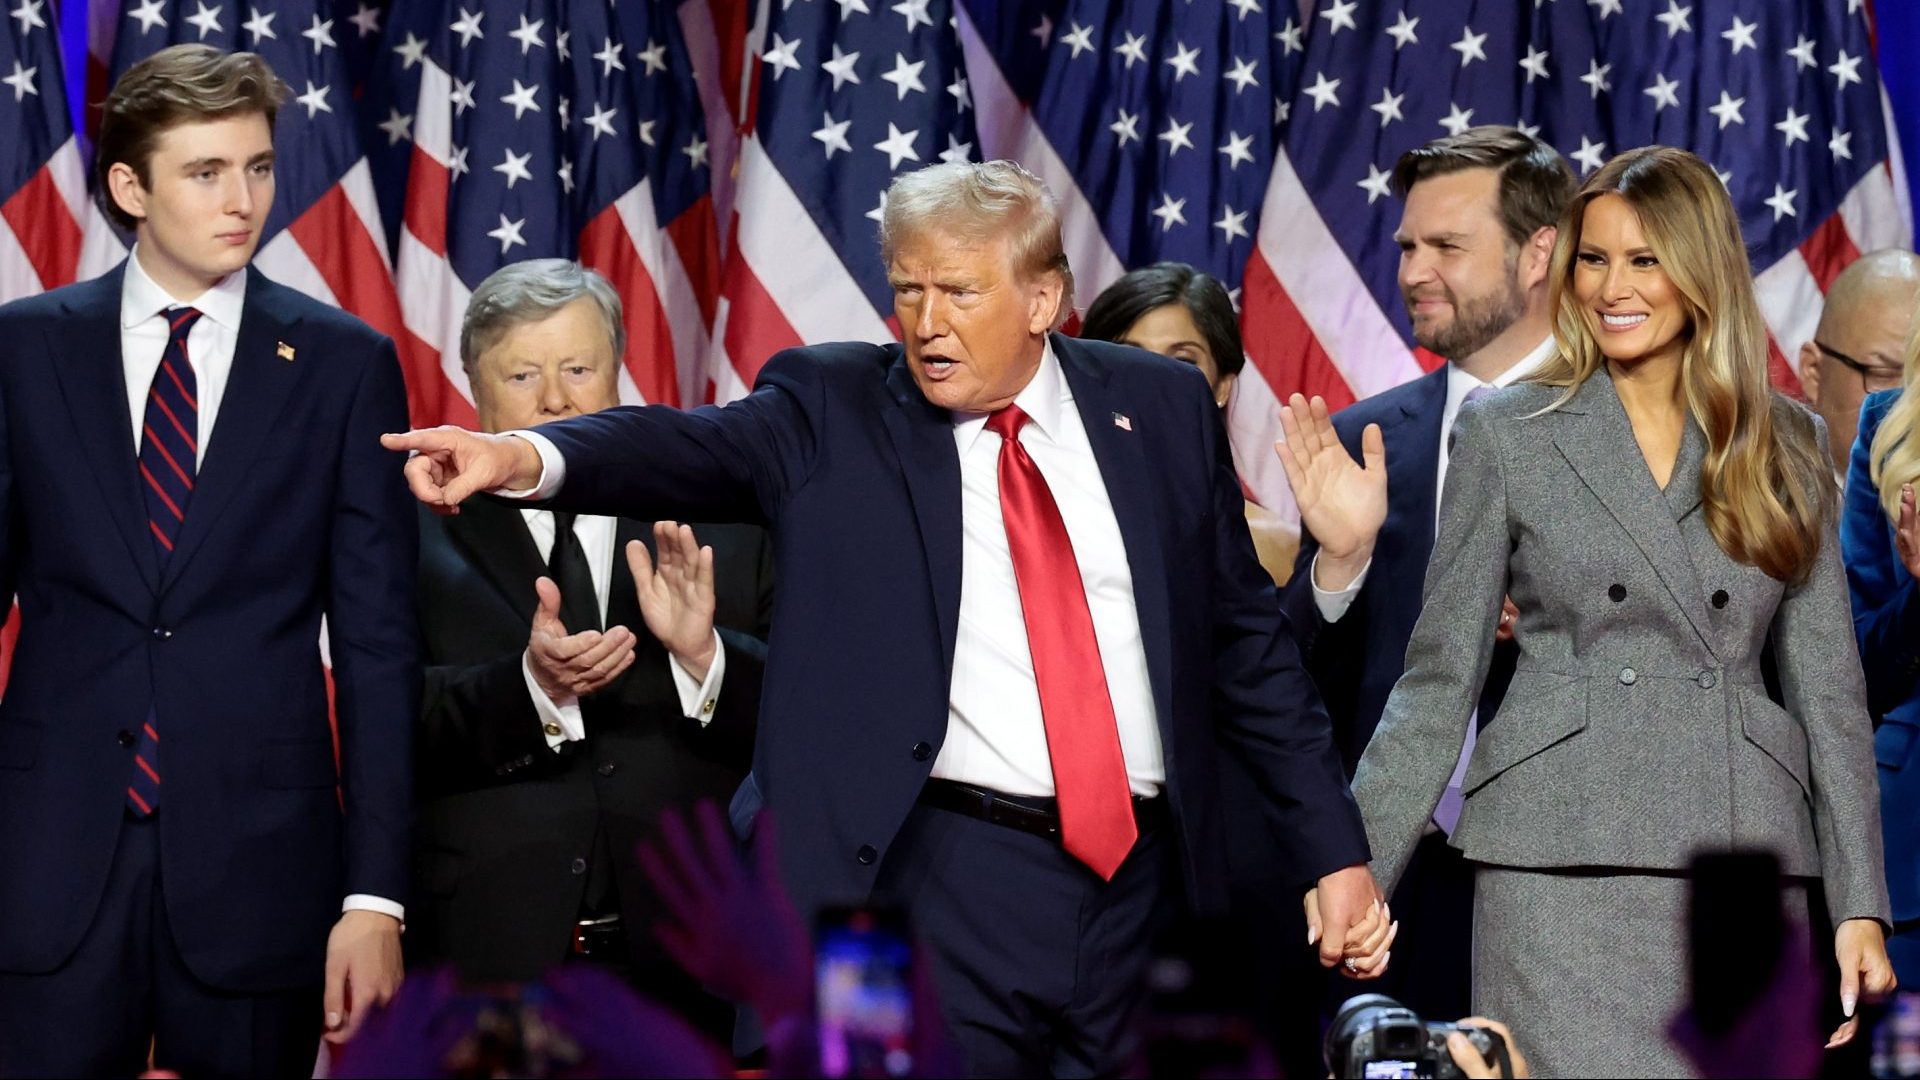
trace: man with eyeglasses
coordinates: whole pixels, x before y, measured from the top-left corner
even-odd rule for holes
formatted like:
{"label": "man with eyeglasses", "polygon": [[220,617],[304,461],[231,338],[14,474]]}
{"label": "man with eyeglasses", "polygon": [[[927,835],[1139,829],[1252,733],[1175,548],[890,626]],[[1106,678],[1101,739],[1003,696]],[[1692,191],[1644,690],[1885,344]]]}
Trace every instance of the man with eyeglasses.
{"label": "man with eyeglasses", "polygon": [[1920,257],[1905,250],[1887,249],[1860,256],[1832,282],[1815,336],[1801,346],[1799,373],[1807,397],[1826,423],[1836,475],[1843,486],[1863,398],[1869,393],[1901,386],[1903,350],[1920,291]]}

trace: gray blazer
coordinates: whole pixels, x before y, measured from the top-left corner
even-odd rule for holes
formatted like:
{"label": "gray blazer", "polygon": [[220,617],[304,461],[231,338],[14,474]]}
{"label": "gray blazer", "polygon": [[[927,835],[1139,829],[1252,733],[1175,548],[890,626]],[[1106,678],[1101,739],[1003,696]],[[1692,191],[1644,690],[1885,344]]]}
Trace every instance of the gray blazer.
{"label": "gray blazer", "polygon": [[[1466,803],[1452,840],[1471,860],[1521,867],[1682,869],[1697,850],[1760,845],[1777,851],[1787,874],[1823,877],[1833,916],[1888,919],[1871,734],[1838,541],[1831,526],[1808,582],[1794,589],[1726,556],[1708,531],[1698,492],[1705,437],[1692,422],[1664,493],[1644,463],[1611,378],[1602,371],[1556,411],[1533,416],[1559,396],[1558,388],[1523,383],[1466,406],[1460,416],[1420,618],[1376,735],[1359,764],[1354,784],[1382,885],[1395,885],[1448,780],[1487,669],[1503,594],[1519,608],[1517,671],[1499,713],[1483,730],[1465,777]],[[1771,631],[1786,709],[1768,699],[1759,664]],[[1804,437],[1826,446],[1817,417],[1798,409]]]}

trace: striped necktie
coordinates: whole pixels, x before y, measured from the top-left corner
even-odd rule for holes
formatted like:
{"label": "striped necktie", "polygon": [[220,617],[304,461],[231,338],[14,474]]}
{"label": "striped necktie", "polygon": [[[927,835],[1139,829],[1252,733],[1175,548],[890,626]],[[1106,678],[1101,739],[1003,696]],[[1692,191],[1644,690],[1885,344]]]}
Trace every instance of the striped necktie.
{"label": "striped necktie", "polygon": [[[198,431],[197,380],[189,359],[188,336],[203,313],[189,307],[167,309],[168,340],[146,400],[138,460],[149,530],[162,571],[166,568],[184,523],[196,476]],[[151,815],[159,806],[161,783],[158,720],[151,707],[136,744],[134,769],[127,793],[128,807],[141,816]]]}

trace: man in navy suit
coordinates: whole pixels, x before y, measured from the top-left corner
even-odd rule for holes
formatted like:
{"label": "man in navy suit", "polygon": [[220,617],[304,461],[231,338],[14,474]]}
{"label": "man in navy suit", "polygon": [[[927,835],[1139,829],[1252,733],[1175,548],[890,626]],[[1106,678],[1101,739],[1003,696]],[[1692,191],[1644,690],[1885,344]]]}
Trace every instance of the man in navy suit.
{"label": "man in navy suit", "polygon": [[[1350,773],[1371,738],[1396,679],[1417,617],[1447,464],[1451,428],[1463,402],[1486,388],[1509,385],[1537,368],[1553,351],[1547,279],[1557,220],[1576,188],[1572,171],[1557,150],[1514,128],[1480,126],[1409,151],[1398,162],[1393,179],[1406,204],[1395,238],[1402,252],[1399,278],[1416,341],[1447,362],[1421,378],[1355,403],[1330,419],[1323,401],[1295,395],[1281,417],[1287,438],[1282,457],[1302,513],[1303,543],[1282,599],[1316,682],[1325,694],[1341,754]],[[1472,874],[1446,836],[1457,816],[1468,741],[1451,786],[1390,906],[1409,934],[1382,989],[1428,1017],[1455,1018],[1469,1013]],[[1514,667],[1510,613],[1502,615],[1501,638],[1477,713],[1480,723],[1492,718]]]}
{"label": "man in navy suit", "polygon": [[[107,276],[0,308],[0,595],[17,596],[22,626],[0,717],[0,1074],[132,1076],[152,1064],[192,1076],[307,1075],[322,1026],[344,1039],[399,983],[401,911],[409,869],[410,733],[420,694],[413,594],[417,525],[397,459],[375,437],[407,415],[393,344],[353,318],[273,283],[248,267],[274,196],[272,120],[286,90],[257,56],[183,44],[131,67],[106,101],[97,154],[104,208],[137,238],[132,256]],[[326,616],[338,710],[337,757],[318,640]]]}
{"label": "man in navy suit", "polygon": [[1140,992],[1150,929],[1180,890],[1202,908],[1218,908],[1226,890],[1215,742],[1246,758],[1284,817],[1283,858],[1324,917],[1323,962],[1378,971],[1386,938],[1361,829],[1316,695],[1252,546],[1222,424],[1203,377],[1191,366],[1131,349],[1052,335],[1072,292],[1056,208],[1038,179],[1012,163],[938,165],[898,178],[888,192],[881,238],[905,345],[834,344],[786,352],[768,362],[752,395],[722,409],[622,408],[497,437],[444,429],[390,437],[387,446],[418,451],[408,476],[421,500],[449,511],[477,491],[511,491],[575,511],[763,522],[773,529],[779,578],[754,770],[733,806],[738,827],[765,802],[781,823],[783,873],[801,908],[886,897],[905,902],[929,950],[946,1022],[974,1074],[1106,1074],[1125,1064],[1125,1021]]}

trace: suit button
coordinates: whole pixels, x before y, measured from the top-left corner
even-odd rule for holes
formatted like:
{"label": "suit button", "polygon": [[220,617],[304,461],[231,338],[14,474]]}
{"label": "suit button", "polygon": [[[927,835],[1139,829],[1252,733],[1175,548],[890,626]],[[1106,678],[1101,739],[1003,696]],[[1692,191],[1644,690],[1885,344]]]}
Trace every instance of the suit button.
{"label": "suit button", "polygon": [[1713,606],[1717,609],[1724,609],[1729,602],[1730,596],[1726,590],[1722,589],[1716,591],[1712,596],[1711,601]]}
{"label": "suit button", "polygon": [[870,865],[874,863],[877,857],[877,850],[872,845],[862,845],[855,854],[856,860],[863,865]]}
{"label": "suit button", "polygon": [[1638,676],[1636,671],[1631,667],[1623,667],[1620,672],[1618,678],[1620,683],[1624,685],[1632,685],[1636,683]]}
{"label": "suit button", "polygon": [[1717,677],[1713,671],[1702,671],[1698,676],[1696,681],[1701,688],[1709,690],[1713,689],[1717,684]]}
{"label": "suit button", "polygon": [[585,873],[588,865],[586,859],[577,857],[570,862],[570,872],[575,875],[580,875]]}
{"label": "suit button", "polygon": [[923,741],[915,744],[912,749],[912,756],[915,761],[926,761],[933,755],[933,747],[928,743]]}
{"label": "suit button", "polygon": [[1618,604],[1626,599],[1627,592],[1626,588],[1621,583],[1615,583],[1609,587],[1608,593],[1609,599]]}
{"label": "suit button", "polygon": [[617,767],[615,762],[611,761],[604,761],[598,765],[596,770],[598,774],[604,777],[610,776],[614,774]]}
{"label": "suit button", "polygon": [[166,628],[155,626],[151,632],[152,636],[155,640],[164,641],[169,639],[173,636],[172,631]]}
{"label": "suit button", "polygon": [[133,747],[137,741],[136,737],[132,732],[123,729],[117,732],[116,737],[117,742],[123,747]]}

